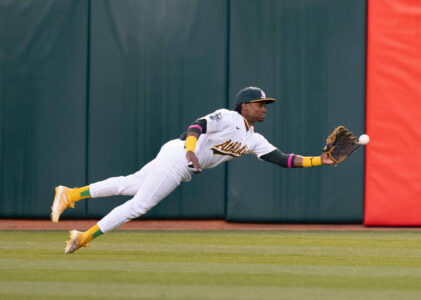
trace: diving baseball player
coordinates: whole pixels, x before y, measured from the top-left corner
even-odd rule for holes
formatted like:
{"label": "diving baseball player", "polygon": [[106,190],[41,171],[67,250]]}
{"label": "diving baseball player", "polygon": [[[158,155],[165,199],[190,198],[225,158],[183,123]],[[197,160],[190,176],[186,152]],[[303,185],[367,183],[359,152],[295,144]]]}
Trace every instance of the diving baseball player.
{"label": "diving baseball player", "polygon": [[54,223],[58,222],[60,216],[67,207],[74,207],[75,202],[87,198],[94,198],[118,195],[129,195],[133,197],[123,204],[115,208],[103,218],[94,226],[85,232],[71,231],[65,247],[65,253],[72,253],[81,247],[87,247],[90,241],[101,234],[106,233],[133,219],[143,215],[168,195],[182,182],[187,182],[191,180],[193,174],[216,166],[231,159],[251,153],[264,160],[278,165],[285,168],[310,167],[335,163],[325,152],[315,157],[305,157],[293,154],[285,154],[271,144],[260,134],[254,131],[253,123],[263,122],[266,114],[266,104],[273,103],[275,99],[266,97],[262,89],[255,87],[247,87],[239,92],[236,96],[236,106],[235,110],[220,109],[193,122],[179,139],[172,140],[163,145],[156,158],[132,175],[110,178],[85,187],[72,189],[62,186],[57,186],[51,213],[51,218]]}

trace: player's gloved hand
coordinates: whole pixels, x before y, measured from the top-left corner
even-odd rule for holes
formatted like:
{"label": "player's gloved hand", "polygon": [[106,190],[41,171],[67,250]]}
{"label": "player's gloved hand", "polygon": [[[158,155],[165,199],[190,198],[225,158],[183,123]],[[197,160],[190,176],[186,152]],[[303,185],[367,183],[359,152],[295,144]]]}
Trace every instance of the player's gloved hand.
{"label": "player's gloved hand", "polygon": [[321,155],[321,159],[322,165],[330,165],[336,163],[326,154],[328,153],[322,153]]}
{"label": "player's gloved hand", "polygon": [[186,154],[186,158],[188,162],[193,164],[193,168],[196,170],[193,172],[197,173],[200,173],[202,170],[198,159],[194,152],[190,151],[187,151]]}
{"label": "player's gloved hand", "polygon": [[338,126],[328,137],[326,140],[326,143],[323,149],[323,153],[326,153],[329,158],[334,161],[335,166],[344,160],[356,150],[359,148],[360,144],[355,136],[347,129],[343,126]]}

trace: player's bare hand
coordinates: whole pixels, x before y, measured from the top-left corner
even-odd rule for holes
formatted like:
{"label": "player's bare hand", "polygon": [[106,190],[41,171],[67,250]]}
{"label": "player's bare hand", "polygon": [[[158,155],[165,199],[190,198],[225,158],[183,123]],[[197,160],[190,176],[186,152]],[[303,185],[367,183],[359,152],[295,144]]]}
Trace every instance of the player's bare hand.
{"label": "player's bare hand", "polygon": [[189,163],[192,163],[195,170],[194,172],[197,173],[201,172],[202,170],[198,159],[194,152],[190,151],[187,151],[186,154],[186,158]]}
{"label": "player's bare hand", "polygon": [[321,159],[322,165],[329,165],[334,164],[334,161],[330,158],[329,157],[326,153],[322,153],[321,155]]}

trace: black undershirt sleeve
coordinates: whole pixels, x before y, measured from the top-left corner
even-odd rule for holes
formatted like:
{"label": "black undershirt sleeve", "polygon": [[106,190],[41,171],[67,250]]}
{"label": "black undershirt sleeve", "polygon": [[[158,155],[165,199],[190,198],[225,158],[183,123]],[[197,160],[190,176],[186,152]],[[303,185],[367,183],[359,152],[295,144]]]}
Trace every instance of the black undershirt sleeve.
{"label": "black undershirt sleeve", "polygon": [[[180,137],[181,140],[185,140],[187,136],[188,132],[195,132],[199,134],[199,137],[201,134],[205,134],[207,129],[207,123],[206,119],[199,119],[190,124],[187,132],[183,132]],[[201,130],[195,126],[194,125],[200,126]]]}
{"label": "black undershirt sleeve", "polygon": [[[271,152],[260,157],[260,158],[264,160],[278,165],[284,168],[288,168],[288,160],[290,156],[290,154],[286,154],[282,153],[279,149],[275,149],[275,150]],[[294,165],[295,155],[293,155],[291,163],[291,167],[294,168]]]}
{"label": "black undershirt sleeve", "polygon": [[[201,134],[205,134],[206,132],[207,127],[207,123],[206,119],[198,119],[189,126],[188,132],[196,132],[200,135]],[[191,127],[194,126],[200,126],[200,127],[202,130],[196,127]]]}

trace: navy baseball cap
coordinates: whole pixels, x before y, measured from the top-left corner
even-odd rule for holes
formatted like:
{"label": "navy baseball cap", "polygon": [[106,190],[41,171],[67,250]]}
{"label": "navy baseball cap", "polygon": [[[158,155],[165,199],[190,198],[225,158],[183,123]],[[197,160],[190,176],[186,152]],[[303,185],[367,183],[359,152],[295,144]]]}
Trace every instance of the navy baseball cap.
{"label": "navy baseball cap", "polygon": [[261,102],[268,104],[268,103],[272,103],[276,101],[274,98],[267,98],[266,95],[263,90],[257,87],[249,87],[242,89],[236,96],[235,101],[236,99],[236,104],[248,103]]}

